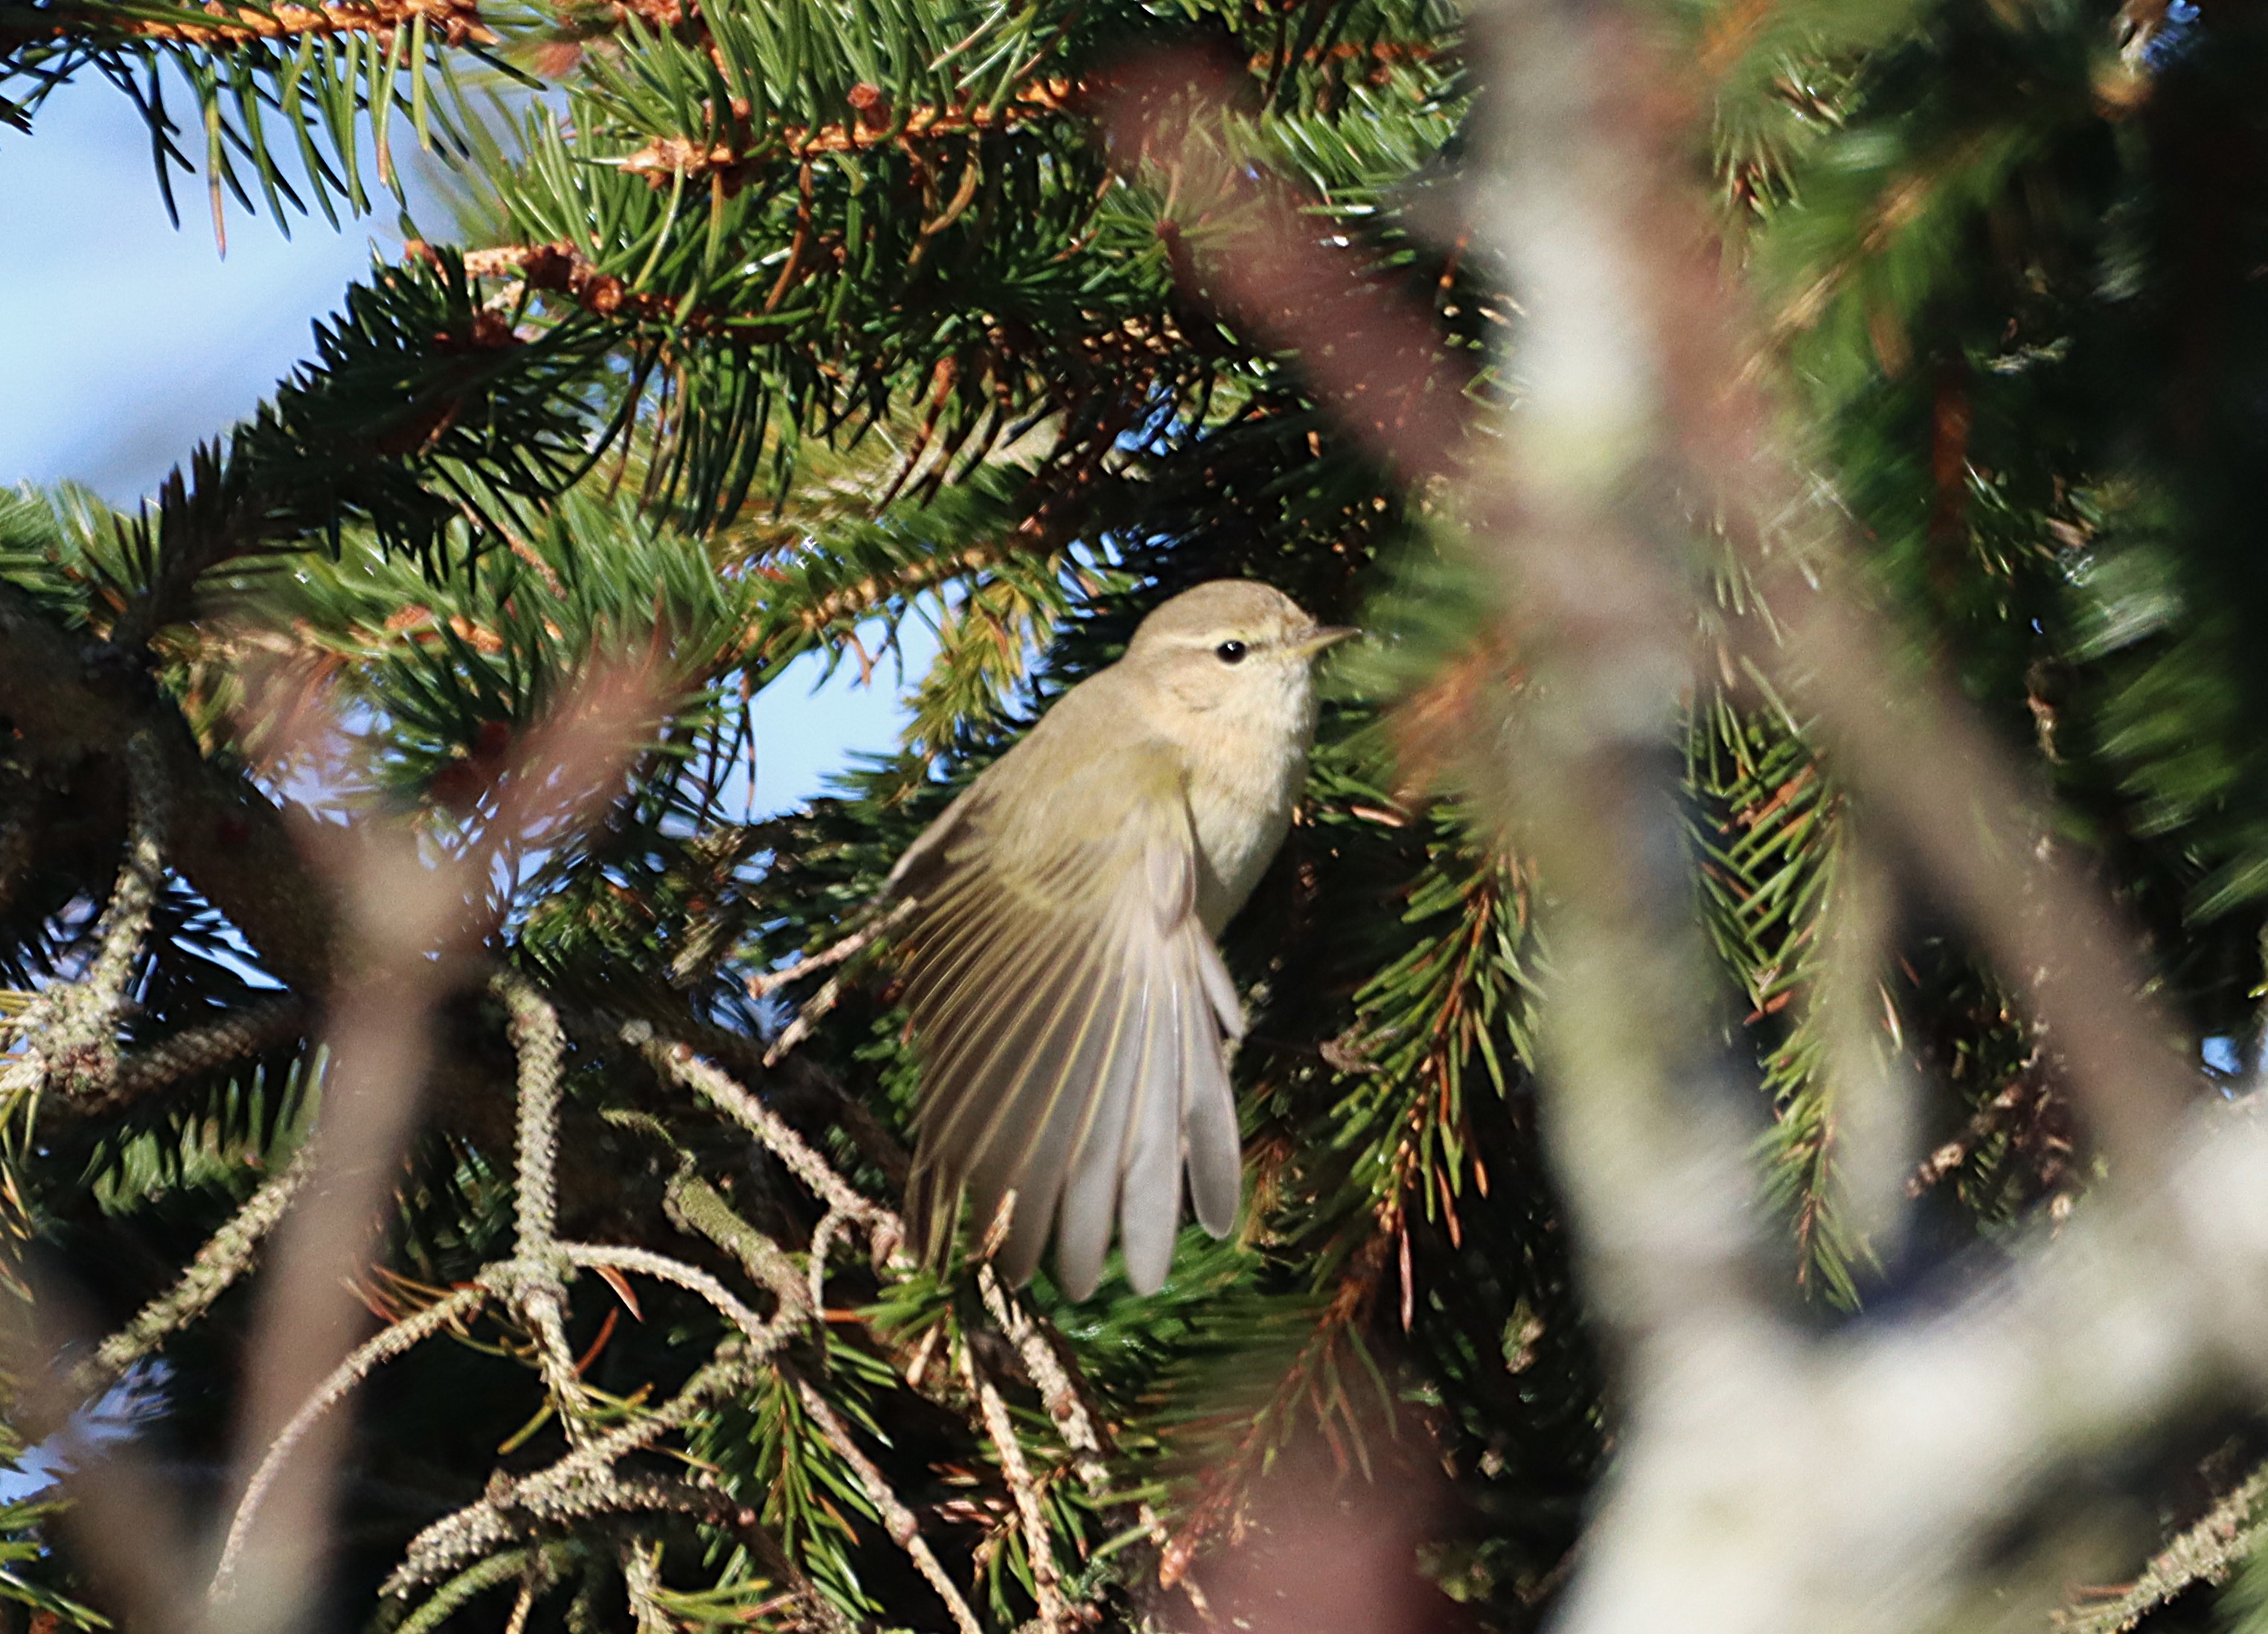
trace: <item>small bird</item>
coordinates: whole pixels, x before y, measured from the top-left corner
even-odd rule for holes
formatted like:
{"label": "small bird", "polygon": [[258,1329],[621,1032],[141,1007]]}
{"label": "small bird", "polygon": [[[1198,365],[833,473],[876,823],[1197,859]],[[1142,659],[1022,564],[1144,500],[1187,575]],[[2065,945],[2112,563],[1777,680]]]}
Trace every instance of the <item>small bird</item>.
{"label": "small bird", "polygon": [[995,1262],[1017,1285],[1029,1280],[1053,1232],[1059,1285],[1075,1299],[1093,1293],[1116,1227],[1132,1287],[1146,1295],[1166,1280],[1180,1223],[1183,1166],[1197,1219],[1217,1238],[1233,1226],[1242,1181],[1240,1135],[1224,1046],[1242,1033],[1241,1002],[1213,940],[1242,905],[1283,842],[1304,777],[1316,714],[1312,671],[1318,653],[1356,630],[1319,625],[1284,593],[1251,580],[1202,583],[1145,617],[1122,659],[1067,691],[1023,740],[979,777],[902,856],[887,888],[911,902],[902,938],[921,1083],[908,1212],[924,1258],[943,1256],[965,1195],[973,1195],[977,1230],[997,1229],[1000,1205],[1013,1198]]}

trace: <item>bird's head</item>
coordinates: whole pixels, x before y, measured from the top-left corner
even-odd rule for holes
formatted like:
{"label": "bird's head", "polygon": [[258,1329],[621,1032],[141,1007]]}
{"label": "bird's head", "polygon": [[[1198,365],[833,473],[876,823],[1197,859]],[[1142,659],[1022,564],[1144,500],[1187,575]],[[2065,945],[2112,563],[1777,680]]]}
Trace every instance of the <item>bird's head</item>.
{"label": "bird's head", "polygon": [[1320,625],[1287,595],[1271,586],[1250,580],[1216,580],[1199,585],[1160,605],[1142,621],[1123,661],[1152,677],[1159,689],[1182,709],[1204,716],[1292,720],[1307,714],[1313,663],[1324,649],[1359,632],[1350,627]]}

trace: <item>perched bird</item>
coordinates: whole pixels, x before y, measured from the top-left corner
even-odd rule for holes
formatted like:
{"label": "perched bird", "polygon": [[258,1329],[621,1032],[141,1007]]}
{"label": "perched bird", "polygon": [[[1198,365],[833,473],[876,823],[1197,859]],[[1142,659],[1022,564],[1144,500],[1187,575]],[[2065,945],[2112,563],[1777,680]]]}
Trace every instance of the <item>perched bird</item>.
{"label": "perched bird", "polygon": [[967,1193],[981,1234],[1012,1193],[1012,1211],[995,1262],[1014,1283],[1028,1281],[1053,1231],[1059,1284],[1075,1299],[1094,1292],[1116,1226],[1131,1285],[1147,1294],[1165,1281],[1179,1228],[1183,1166],[1197,1219],[1217,1238],[1233,1226],[1241,1188],[1240,1132],[1226,1070],[1225,1041],[1242,1034],[1241,1003],[1213,941],[1259,880],[1287,832],[1314,729],[1312,666],[1319,651],[1356,631],[1319,625],[1281,592],[1254,581],[1202,584],[1163,603],[1142,622],[1123,659],[1064,693],[1023,740],[978,777],[908,850],[889,876],[892,893],[912,900],[903,938],[921,1081],[908,1213],[925,1255],[942,1255]]}

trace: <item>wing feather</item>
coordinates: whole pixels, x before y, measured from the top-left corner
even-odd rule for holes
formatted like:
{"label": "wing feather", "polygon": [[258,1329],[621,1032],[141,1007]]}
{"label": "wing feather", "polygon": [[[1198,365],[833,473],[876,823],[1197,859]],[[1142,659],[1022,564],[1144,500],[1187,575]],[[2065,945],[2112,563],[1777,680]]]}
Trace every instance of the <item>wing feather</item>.
{"label": "wing feather", "polygon": [[[1183,1054],[1180,1074],[1181,1113],[1192,1207],[1198,1222],[1213,1238],[1224,1237],[1233,1228],[1241,1198],[1242,1174],[1241,1137],[1233,1097],[1219,1033],[1215,1027],[1219,1003],[1199,983],[1191,983],[1181,993],[1185,1016],[1182,1030]],[[1207,944],[1202,953],[1219,963]]]}
{"label": "wing feather", "polygon": [[1068,1017],[1056,1049],[1035,1065],[1052,1076],[1044,1093],[1044,1125],[1035,1130],[1016,1167],[1027,1179],[1009,1236],[1000,1255],[1003,1273],[1019,1284],[1028,1280],[1036,1269],[1071,1173],[1072,1155],[1097,1115],[1108,1085],[1113,1058],[1128,1023],[1128,995],[1116,948],[1106,948],[1091,1003],[1073,1033]]}
{"label": "wing feather", "polygon": [[1076,971],[1076,965],[1020,956],[1013,930],[1003,933],[984,961],[926,1013],[916,1012],[917,1031],[939,1042],[933,1061],[925,1063],[924,1098],[918,1120],[924,1145],[933,1141],[939,1149],[974,1152],[1000,1103],[990,1093],[1001,1086],[987,1070],[1005,1053],[1027,1043],[1031,1026],[1049,1013],[1056,1000],[1050,993]]}
{"label": "wing feather", "polygon": [[962,1098],[954,1122],[939,1135],[961,1145],[971,1173],[981,1169],[997,1147],[1006,1162],[1006,1182],[1012,1185],[1047,1109],[1035,1100],[1057,1080],[1062,1034],[1092,1011],[1112,975],[1102,967],[1103,950],[1090,938],[1070,946],[1062,961],[1036,961],[1036,978],[1023,987],[1020,1000],[996,1009],[996,1020],[976,1048],[962,1051],[947,1069],[947,1089],[962,1083],[977,1092]]}
{"label": "wing feather", "polygon": [[1156,982],[1154,973],[1145,971],[1138,983],[1130,985],[1130,1002],[1123,1012],[1123,1039],[1093,1098],[1093,1111],[1069,1159],[1057,1241],[1057,1273],[1065,1292],[1077,1300],[1088,1297],[1098,1284],[1114,1232],[1119,1192],[1120,1164],[1136,1094],[1160,1059],[1178,1059],[1177,1012]]}
{"label": "wing feather", "polygon": [[[1168,1271],[1180,1220],[1181,1189],[1180,1095],[1173,1070],[1151,1071],[1138,1085],[1127,1127],[1120,1187],[1119,1223],[1128,1280],[1138,1294],[1148,1295],[1161,1286]],[[1189,1052],[1184,1031],[1184,1061]]]}
{"label": "wing feather", "polygon": [[1180,1225],[1183,1163],[1199,1222],[1218,1236],[1233,1226],[1241,1187],[1241,1156],[1223,1039],[1241,1033],[1241,1001],[1197,915],[1197,840],[1169,752],[1137,744],[1127,752],[1124,778],[1095,778],[1079,798],[1111,804],[1035,827],[992,802],[983,777],[927,833],[894,877],[917,902],[908,931],[907,996],[923,1063],[917,1149],[908,1210],[929,1257],[945,1250],[964,1196],[976,1205],[971,1228],[983,1232],[1012,1190],[1017,1205],[999,1254],[1000,1270],[1019,1284],[1032,1276],[1052,1231],[1062,1285],[1082,1299],[1096,1286],[1116,1224],[1134,1287],[1149,1293],[1166,1279]]}

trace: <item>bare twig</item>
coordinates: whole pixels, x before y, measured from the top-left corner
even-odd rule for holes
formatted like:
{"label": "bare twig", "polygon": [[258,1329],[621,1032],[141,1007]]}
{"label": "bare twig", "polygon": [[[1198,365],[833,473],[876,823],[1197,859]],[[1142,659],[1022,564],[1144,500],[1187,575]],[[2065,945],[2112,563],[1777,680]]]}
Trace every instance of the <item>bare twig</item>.
{"label": "bare twig", "polygon": [[762,998],[790,984],[850,959],[899,924],[918,905],[910,899],[900,901],[877,919],[824,948],[777,969],[748,977],[747,987],[752,997]]}
{"label": "bare twig", "polygon": [[328,1376],[272,1441],[239,1501],[216,1568],[211,1593],[215,1600],[227,1601],[236,1592],[235,1577],[250,1530],[282,1468],[320,1418],[374,1369],[473,1314],[491,1294],[489,1287],[478,1284],[460,1289],[387,1328],[351,1351]]}
{"label": "bare twig", "polygon": [[[290,1516],[290,1524],[251,1527],[262,1505],[240,1502],[215,1586],[230,1592],[232,1634],[279,1634],[298,1623],[328,1538],[329,1479],[342,1432],[335,1421],[300,1409],[296,1436],[279,1425],[334,1365],[350,1353],[365,1321],[350,1284],[367,1262],[384,1203],[394,1186],[431,1061],[431,1017],[445,995],[470,975],[465,967],[499,909],[490,889],[494,874],[526,847],[559,842],[617,784],[652,707],[643,673],[596,663],[581,685],[517,747],[489,822],[460,856],[431,866],[410,834],[374,825],[316,831],[311,844],[346,900],[354,957],[342,961],[329,1023],[321,1122],[313,1141],[318,1171],[279,1233],[242,1406],[236,1460],[249,1500],[258,1482],[286,1483],[267,1511]],[[294,726],[316,743],[337,727],[316,709]],[[549,1171],[540,1153],[534,1208],[549,1208]],[[516,1301],[527,1291],[524,1276],[497,1287]],[[274,1450],[287,1436],[299,1446],[288,1464]],[[538,1281],[556,1275],[546,1260],[530,1270]]]}
{"label": "bare twig", "polygon": [[[1969,710],[1937,681],[1903,676],[1888,654],[1878,622],[1865,615],[1847,589],[1850,570],[1837,563],[1818,589],[1781,561],[1765,592],[1789,635],[1780,661],[1797,695],[1815,703],[1845,778],[1892,819],[1935,888],[1961,911],[2056,1052],[2078,1102],[2112,1158],[2114,1181],[2153,1180],[2183,1108],[2196,1098],[2197,1081],[2174,1045],[2178,1032],[2157,1009],[2132,950],[2135,940],[2051,841],[2048,825]],[[1911,772],[1925,755],[1932,769],[1926,788]]]}
{"label": "bare twig", "polygon": [[[1106,1444],[1078,1383],[1038,1318],[1030,1313],[1021,1295],[1005,1290],[990,1263],[979,1267],[979,1286],[989,1314],[1013,1346],[1072,1456],[1072,1467],[1090,1496],[1101,1505],[1113,1502]],[[1133,1504],[1134,1519],[1146,1538],[1162,1555],[1171,1538],[1160,1515],[1146,1498]],[[1212,1613],[1204,1591],[1194,1578],[1183,1572],[1172,1582],[1209,1624]]]}
{"label": "bare twig", "polygon": [[1002,1472],[1015,1506],[1031,1570],[1041,1628],[1048,1634],[1057,1634],[1065,1625],[1067,1612],[1043,1502],[1022,1450],[1011,1414],[998,1389],[979,1368],[971,1345],[961,1346],[964,1379],[980,1407],[983,1424],[1001,1461]]}
{"label": "bare twig", "polygon": [[799,1005],[792,1021],[766,1049],[762,1063],[768,1069],[775,1067],[808,1038],[838,1000],[844,987],[844,974],[831,976],[811,998]]}
{"label": "bare twig", "polygon": [[850,1468],[868,1501],[873,1505],[886,1531],[940,1598],[961,1634],[982,1634],[981,1624],[919,1531],[917,1520],[858,1445],[831,1406],[807,1381],[797,1377],[795,1383],[799,1400],[828,1443]]}
{"label": "bare twig", "polygon": [[505,1626],[504,1634],[523,1634],[540,1592],[537,1579],[530,1575],[521,1582]]}
{"label": "bare twig", "polygon": [[830,1209],[813,1231],[806,1255],[807,1294],[812,1312],[820,1313],[826,1309],[825,1289],[828,1255],[837,1234],[850,1223],[850,1217],[836,1210]]}
{"label": "bare twig", "polygon": [[[1101,1499],[1109,1484],[1103,1443],[1086,1403],[1062,1360],[1020,1297],[1005,1291],[990,1264],[981,1266],[978,1276],[981,1294],[995,1323],[1015,1347],[1028,1375],[1040,1391],[1043,1404],[1073,1454],[1077,1470],[1091,1495]],[[1156,1528],[1153,1539],[1162,1544],[1165,1534],[1153,1515],[1145,1517]]]}
{"label": "bare twig", "polygon": [[868,1199],[840,1176],[809,1144],[743,1086],[683,1044],[657,1039],[645,1023],[631,1022],[622,1030],[625,1041],[641,1048],[659,1071],[691,1089],[751,1131],[826,1206],[865,1225],[875,1237],[878,1255],[889,1252],[902,1237],[902,1226],[895,1213]]}

